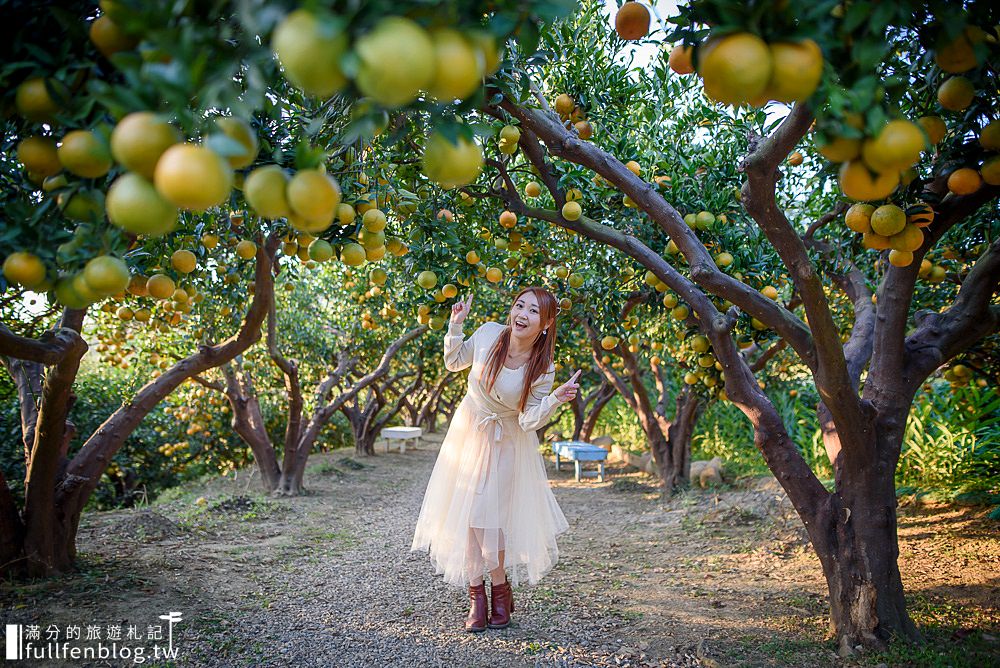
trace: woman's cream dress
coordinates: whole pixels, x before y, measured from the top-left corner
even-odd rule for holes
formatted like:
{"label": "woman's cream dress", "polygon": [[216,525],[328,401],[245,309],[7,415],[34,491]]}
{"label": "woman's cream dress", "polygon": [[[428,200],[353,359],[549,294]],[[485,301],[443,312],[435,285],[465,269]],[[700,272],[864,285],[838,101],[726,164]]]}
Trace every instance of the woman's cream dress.
{"label": "woman's cream dress", "polygon": [[[445,368],[454,372],[471,366],[467,392],[456,409],[427,486],[410,550],[427,550],[435,569],[450,585],[467,586],[474,572],[498,567],[498,550],[503,550],[509,580],[515,585],[524,580],[533,585],[558,562],[558,550],[555,538],[569,526],[550,489],[535,431],[547,422],[561,403],[551,392],[554,378],[553,367],[534,381],[523,412],[518,412],[525,368],[502,368],[491,391],[480,385],[489,352],[506,325],[487,321],[467,340],[463,340],[462,325],[450,324],[444,343]],[[477,549],[472,533],[478,535],[481,548]]]}

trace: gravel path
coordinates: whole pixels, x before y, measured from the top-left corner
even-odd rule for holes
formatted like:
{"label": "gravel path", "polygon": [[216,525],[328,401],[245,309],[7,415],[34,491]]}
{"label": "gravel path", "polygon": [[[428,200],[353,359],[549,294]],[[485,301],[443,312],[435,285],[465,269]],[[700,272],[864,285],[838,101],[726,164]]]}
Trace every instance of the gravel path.
{"label": "gravel path", "polygon": [[[510,628],[467,634],[462,627],[467,608],[467,593],[445,584],[433,572],[426,553],[409,551],[413,528],[427,480],[437,452],[436,445],[368,460],[369,468],[333,477],[334,499],[325,498],[324,485],[313,479],[314,493],[300,499],[279,501],[282,505],[338,503],[337,519],[328,526],[336,537],[320,536],[311,557],[287,562],[288,567],[259,569],[256,596],[268,599],[268,607],[241,611],[235,620],[228,612],[220,615],[221,627],[207,638],[202,624],[180,642],[192,666],[492,666],[699,666],[693,655],[668,661],[649,658],[628,628],[635,617],[615,607],[609,599],[587,595],[573,576],[578,546],[591,553],[594,535],[572,530],[562,538],[562,561],[538,586],[515,589],[516,610]],[[558,486],[556,493],[572,527],[588,529],[581,511]],[[579,582],[601,581],[601,575],[589,570]]]}

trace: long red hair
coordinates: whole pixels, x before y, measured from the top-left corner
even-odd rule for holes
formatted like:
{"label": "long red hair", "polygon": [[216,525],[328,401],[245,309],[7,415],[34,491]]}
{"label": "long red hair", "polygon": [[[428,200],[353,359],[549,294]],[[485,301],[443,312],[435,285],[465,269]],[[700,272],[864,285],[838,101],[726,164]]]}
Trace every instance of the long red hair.
{"label": "long red hair", "polygon": [[[516,303],[518,298],[529,292],[533,293],[538,303],[540,320],[543,325],[543,332],[538,335],[532,347],[531,355],[526,363],[526,372],[524,376],[524,383],[518,409],[523,412],[533,382],[540,376],[547,372],[554,358],[554,351],[556,339],[556,323],[555,319],[558,309],[556,298],[546,289],[538,286],[530,286],[521,290],[515,297],[512,304]],[[491,391],[509,352],[512,321],[508,310],[506,329],[499,336],[487,359],[485,366],[486,387]]]}

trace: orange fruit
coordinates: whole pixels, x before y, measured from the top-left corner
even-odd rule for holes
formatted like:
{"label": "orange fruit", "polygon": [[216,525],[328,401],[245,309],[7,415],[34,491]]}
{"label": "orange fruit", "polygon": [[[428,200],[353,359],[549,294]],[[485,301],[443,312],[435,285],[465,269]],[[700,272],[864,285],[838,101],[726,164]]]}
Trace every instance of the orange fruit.
{"label": "orange fruit", "polygon": [[360,244],[354,243],[346,243],[341,252],[341,261],[350,266],[360,266],[366,259],[366,254],[365,250]]}
{"label": "orange fruit", "polygon": [[362,223],[365,229],[373,233],[381,232],[387,226],[387,219],[384,213],[378,209],[371,209],[366,211],[362,219]]}
{"label": "orange fruit", "polygon": [[19,142],[17,146],[17,158],[30,173],[43,177],[53,176],[62,170],[62,165],[59,159],[55,141],[49,137],[29,136]]}
{"label": "orange fruit", "polygon": [[909,266],[913,261],[913,254],[912,252],[895,249],[892,249],[888,255],[888,259],[891,264],[898,267],[902,267]]}
{"label": "orange fruit", "polygon": [[917,122],[925,132],[932,146],[938,144],[944,137],[947,131],[944,121],[939,116],[926,116],[917,119]]}
{"label": "orange fruit", "polygon": [[617,345],[619,341],[617,337],[611,336],[604,336],[601,341],[601,347],[605,350],[613,350]]}
{"label": "orange fruit", "polygon": [[135,234],[141,234],[156,237],[166,234],[174,229],[178,219],[178,209],[162,197],[150,182],[135,173],[126,173],[115,180],[109,189],[106,200],[106,206],[108,217],[113,224]]}
{"label": "orange fruit", "polygon": [[629,0],[622,5],[615,16],[615,28],[620,38],[624,40],[635,40],[640,39],[648,34],[650,19],[648,8],[636,2]]}
{"label": "orange fruit", "polygon": [[872,232],[873,233],[864,233],[862,243],[865,248],[876,250],[884,250],[890,248],[890,242],[889,238]]}
{"label": "orange fruit", "polygon": [[866,203],[856,203],[849,208],[845,216],[845,222],[849,229],[858,233],[868,233],[872,232],[871,223],[871,217],[876,207]]}
{"label": "orange fruit", "polygon": [[180,208],[197,212],[202,212],[210,208],[221,204],[228,199],[233,187],[233,170],[224,159],[209,148],[192,144],[183,143],[173,145],[163,153],[156,165],[154,173],[154,181],[157,191],[168,201]]}
{"label": "orange fruit", "polygon": [[[245,179],[243,190],[247,203],[257,214],[265,218],[273,219],[287,217],[291,211],[286,192],[288,178],[284,170],[279,165],[267,165],[254,169]],[[346,224],[353,221],[353,208],[351,218]]]}
{"label": "orange fruit", "polygon": [[934,216],[934,209],[924,202],[919,202],[906,209],[907,217],[907,222],[915,225],[920,228],[928,227],[933,222]]}
{"label": "orange fruit", "polygon": [[359,62],[355,82],[361,93],[388,108],[396,108],[408,104],[417,98],[421,90],[426,90],[435,81],[436,67],[434,43],[426,30],[412,20],[398,16],[389,16],[380,20],[373,28],[356,40],[354,50]]}
{"label": "orange fruit", "polygon": [[94,132],[86,130],[75,130],[66,134],[57,152],[60,161],[65,168],[72,173],[85,178],[97,178],[106,174],[112,166],[112,158],[108,148]]}
{"label": "orange fruit", "polygon": [[309,244],[308,249],[309,258],[318,262],[325,262],[331,259],[334,254],[333,246],[327,241],[323,239],[317,239]]}
{"label": "orange fruit", "polygon": [[502,59],[502,49],[498,48],[496,40],[492,34],[481,30],[466,30],[465,36],[470,39],[483,56],[484,70],[484,76],[490,76],[496,72]]}
{"label": "orange fruit", "polygon": [[89,37],[101,53],[108,59],[116,53],[133,49],[138,43],[138,39],[123,32],[121,28],[105,14],[100,16],[92,22],[89,31]]}
{"label": "orange fruit", "polygon": [[824,145],[817,146],[818,152],[832,162],[844,162],[853,160],[859,156],[861,152],[862,140],[859,138],[842,137],[836,137]]}
{"label": "orange fruit", "polygon": [[684,75],[694,73],[693,58],[693,48],[682,44],[677,44],[671,51],[668,59],[668,63],[671,69],[677,74]]}
{"label": "orange fruit", "polygon": [[173,280],[167,276],[162,274],[156,274],[148,278],[146,285],[146,291],[148,295],[156,299],[164,300],[172,297],[175,291],[176,287]]}
{"label": "orange fruit", "polygon": [[293,213],[305,219],[310,223],[321,224],[325,223],[327,227],[332,223],[336,208],[340,204],[341,194],[339,185],[334,178],[322,171],[315,169],[298,171],[289,181],[286,189],[286,193],[289,205]]}
{"label": "orange fruit", "polygon": [[257,155],[259,146],[257,136],[249,124],[244,120],[233,117],[221,117],[216,119],[216,125],[225,135],[240,145],[243,150],[235,153],[229,152],[225,157],[233,169],[242,169],[252,164]]}
{"label": "orange fruit", "polygon": [[255,242],[245,239],[238,242],[235,248],[236,255],[242,259],[250,259],[255,256],[257,247]]}
{"label": "orange fruit", "polygon": [[562,208],[562,217],[569,221],[576,221],[582,216],[582,209],[579,203],[575,201],[565,202]]}
{"label": "orange fruit", "polygon": [[124,291],[128,286],[130,279],[128,268],[124,261],[119,258],[103,254],[88,261],[83,271],[83,279],[91,290],[101,296],[116,294]]}
{"label": "orange fruit", "polygon": [[437,283],[437,276],[433,271],[427,270],[419,272],[417,279],[417,284],[424,289],[433,289]]}
{"label": "orange fruit", "polygon": [[888,204],[876,208],[872,213],[870,222],[872,230],[879,235],[888,237],[896,234],[903,230],[906,224],[906,216],[904,211],[898,206],[892,204]]}
{"label": "orange fruit", "polygon": [[478,88],[482,81],[485,65],[482,54],[462,33],[450,28],[441,28],[432,33],[434,59],[435,63],[435,75],[427,90],[430,95],[438,100],[447,101],[466,98]]}
{"label": "orange fruit", "polygon": [[345,87],[348,81],[340,66],[340,60],[350,47],[347,34],[332,22],[320,18],[305,9],[299,9],[290,13],[278,26],[273,33],[271,45],[289,82],[309,95],[324,98],[330,97]]}
{"label": "orange fruit", "polygon": [[57,195],[57,204],[62,211],[63,215],[72,220],[87,222],[92,222],[103,217],[105,212],[105,206],[104,199],[99,190],[82,189],[70,194],[64,192]]}
{"label": "orange fruit", "polygon": [[424,174],[444,188],[449,189],[469,184],[479,176],[483,163],[482,151],[476,142],[459,137],[456,145],[438,132],[434,132],[425,143],[422,164]]}
{"label": "orange fruit", "polygon": [[960,76],[953,76],[944,81],[940,86],[937,93],[939,103],[943,108],[953,111],[962,111],[970,105],[975,95],[975,90],[972,84],[967,78]]}
{"label": "orange fruit", "polygon": [[181,140],[179,132],[167,122],[151,112],[134,112],[124,117],[115,127],[111,135],[111,151],[114,159],[126,168],[152,180],[157,161],[167,149]]}
{"label": "orange fruit", "polygon": [[536,182],[532,181],[525,185],[525,195],[528,197],[536,197],[540,196],[541,192],[541,186]]}
{"label": "orange fruit", "polygon": [[990,185],[1000,185],[1000,156],[993,156],[985,161],[983,165],[980,169],[980,174],[983,181]]}
{"label": "orange fruit", "polygon": [[489,282],[494,283],[499,283],[503,276],[502,270],[496,267],[489,267],[486,272],[486,278]]}
{"label": "orange fruit", "polygon": [[509,229],[515,227],[517,223],[517,215],[509,211],[505,211],[500,214],[499,219],[499,223],[501,226]]}
{"label": "orange fruit", "polygon": [[899,174],[895,172],[886,172],[873,176],[861,160],[852,160],[843,164],[840,169],[839,180],[842,191],[849,197],[856,200],[865,201],[884,199],[899,185]]}
{"label": "orange fruit", "polygon": [[769,47],[773,67],[769,82],[763,94],[768,98],[787,103],[806,100],[814,93],[821,79],[824,61],[822,53],[817,43],[809,38],[799,42],[773,42]]}
{"label": "orange fruit", "polygon": [[765,91],[773,71],[773,60],[767,44],[759,37],[750,33],[744,32],[720,37],[711,38],[699,47],[699,61],[698,72],[702,76],[706,95],[717,102],[736,105],[745,103],[759,97]]}
{"label": "orange fruit", "polygon": [[571,96],[565,93],[563,93],[556,97],[555,106],[556,112],[561,116],[567,117],[571,114],[575,107],[575,102]]}
{"label": "orange fruit", "polygon": [[627,169],[637,176],[641,176],[641,167],[638,162],[631,160],[625,164]]}
{"label": "orange fruit", "polygon": [[574,127],[581,140],[589,140],[593,135],[593,127],[588,121],[582,120],[574,123]]}
{"label": "orange fruit", "polygon": [[924,235],[920,228],[915,225],[907,223],[901,231],[890,236],[890,246],[894,249],[901,251],[913,252],[917,250],[922,246],[924,239]]}
{"label": "orange fruit", "polygon": [[54,120],[54,116],[61,108],[49,91],[48,85],[56,87],[54,80],[49,80],[47,85],[46,79],[39,77],[24,80],[17,88],[15,95],[15,107],[18,113],[27,120],[33,122],[50,122]]}
{"label": "orange fruit", "polygon": [[30,290],[39,286],[45,281],[46,271],[44,264],[36,255],[25,251],[19,251],[9,254],[3,264],[3,274],[9,282],[21,285]]}
{"label": "orange fruit", "polygon": [[983,148],[990,151],[1000,151],[1000,121],[994,120],[986,125],[981,131],[979,137],[979,141]]}
{"label": "orange fruit", "polygon": [[788,164],[792,166],[798,166],[803,164],[804,158],[800,152],[797,151],[790,154],[787,160]]}
{"label": "orange fruit", "polygon": [[192,251],[184,249],[178,249],[171,256],[171,264],[174,269],[180,273],[187,274],[193,272],[197,267],[197,259],[195,255]]}
{"label": "orange fruit", "polygon": [[349,225],[354,222],[356,215],[354,208],[349,204],[343,202],[336,208],[336,218],[339,223],[344,226]]}
{"label": "orange fruit", "polygon": [[953,74],[959,74],[975,67],[978,63],[974,48],[974,44],[983,40],[985,33],[976,26],[966,26],[963,32],[949,42],[941,43],[935,51],[935,62],[943,71]]}
{"label": "orange fruit", "polygon": [[920,152],[926,147],[926,138],[918,125],[907,120],[898,119],[887,122],[874,138],[864,142],[862,148],[863,159],[871,168],[879,172],[895,171],[899,172],[910,167],[919,161]]}
{"label": "orange fruit", "polygon": [[982,186],[982,180],[979,173],[975,169],[967,168],[960,168],[951,173],[948,178],[947,184],[950,191],[957,195],[969,195],[974,193]]}

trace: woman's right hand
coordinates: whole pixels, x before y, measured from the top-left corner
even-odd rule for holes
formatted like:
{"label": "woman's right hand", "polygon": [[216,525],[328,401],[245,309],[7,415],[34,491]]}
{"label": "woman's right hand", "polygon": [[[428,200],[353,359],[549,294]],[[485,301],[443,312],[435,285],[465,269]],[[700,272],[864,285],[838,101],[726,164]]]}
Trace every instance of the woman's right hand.
{"label": "woman's right hand", "polygon": [[460,300],[452,305],[451,322],[457,324],[463,323],[470,310],[473,296],[473,295],[470,291],[467,300]]}

